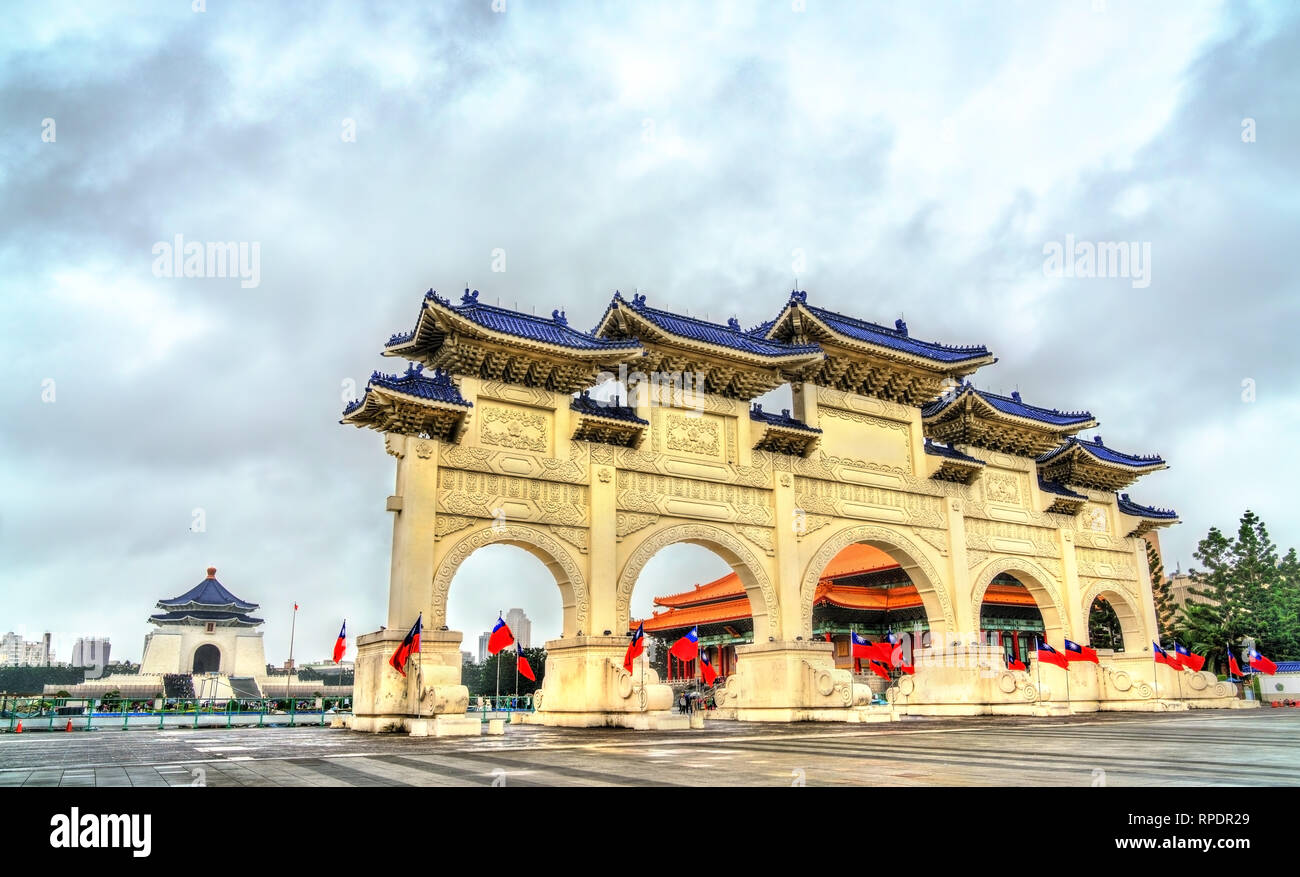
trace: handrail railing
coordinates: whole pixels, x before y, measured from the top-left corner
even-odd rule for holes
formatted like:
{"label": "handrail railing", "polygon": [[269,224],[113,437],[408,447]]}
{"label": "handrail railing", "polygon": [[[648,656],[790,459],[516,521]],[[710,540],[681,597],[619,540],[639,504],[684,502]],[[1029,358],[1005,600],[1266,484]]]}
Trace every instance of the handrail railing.
{"label": "handrail railing", "polygon": [[277,698],[68,698],[2,695],[0,699],[0,728],[14,733],[19,723],[37,722],[31,729],[60,730],[59,726],[89,731],[95,727],[146,728],[182,727],[251,726],[271,726],[316,724],[324,726],[327,716],[351,713],[351,697]]}

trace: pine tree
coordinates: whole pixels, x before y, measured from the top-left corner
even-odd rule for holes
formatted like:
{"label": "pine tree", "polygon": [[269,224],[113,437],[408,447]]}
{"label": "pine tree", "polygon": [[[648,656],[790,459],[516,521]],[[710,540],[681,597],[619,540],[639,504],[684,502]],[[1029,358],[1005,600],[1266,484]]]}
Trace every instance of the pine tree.
{"label": "pine tree", "polygon": [[1206,566],[1203,572],[1193,570],[1192,577],[1200,587],[1189,588],[1190,594],[1201,599],[1188,601],[1176,630],[1194,652],[1207,655],[1207,662],[1214,663],[1224,656],[1226,648],[1250,639],[1258,649],[1276,660],[1289,660],[1300,648],[1300,566],[1293,548],[1281,560],[1263,522],[1249,509],[1242,515],[1236,539],[1230,539],[1213,527],[1199,545],[1194,556]]}
{"label": "pine tree", "polygon": [[1157,617],[1158,631],[1162,643],[1174,636],[1174,629],[1177,618],[1177,605],[1173,597],[1170,585],[1165,577],[1161,558],[1153,543],[1147,542],[1147,556],[1150,570],[1151,582]]}

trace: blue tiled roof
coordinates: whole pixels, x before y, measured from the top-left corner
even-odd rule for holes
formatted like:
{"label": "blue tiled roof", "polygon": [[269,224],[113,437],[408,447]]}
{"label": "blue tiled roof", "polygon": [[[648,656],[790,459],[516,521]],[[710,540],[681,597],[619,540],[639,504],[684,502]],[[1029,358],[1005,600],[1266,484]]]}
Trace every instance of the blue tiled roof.
{"label": "blue tiled roof", "polygon": [[1055,426],[1081,426],[1093,421],[1093,415],[1086,411],[1068,412],[1031,405],[1023,402],[1016,391],[1009,397],[978,389],[968,382],[964,382],[956,391],[929,404],[922,409],[922,417],[930,417],[939,413],[969,394],[973,394],[1001,413],[1011,416],[1029,419]]}
{"label": "blue tiled roof", "polygon": [[590,398],[588,391],[584,391],[578,396],[572,399],[570,408],[581,413],[596,416],[620,420],[645,426],[649,422],[637,416],[635,408],[624,405],[619,405]]}
{"label": "blue tiled roof", "polygon": [[882,346],[905,353],[947,363],[956,363],[990,356],[988,349],[984,345],[953,346],[919,340],[909,336],[906,324],[901,320],[897,321],[894,329],[807,304],[807,292],[797,291],[791,294],[790,304],[806,310],[833,331],[841,335],[871,344]]}
{"label": "blue tiled roof", "polygon": [[1300,673],[1300,661],[1276,661],[1277,673]]}
{"label": "blue tiled roof", "polygon": [[963,462],[985,465],[983,461],[959,451],[951,446],[934,442],[931,438],[926,438],[924,448],[926,453],[930,455],[939,456]]}
{"label": "blue tiled roof", "polygon": [[1177,519],[1175,510],[1144,506],[1130,500],[1129,494],[1117,494],[1117,504],[1120,511],[1131,516],[1156,519]]}
{"label": "blue tiled roof", "polygon": [[1100,436],[1096,436],[1092,441],[1081,440],[1077,437],[1072,436],[1067,438],[1064,444],[1038,457],[1037,462],[1042,463],[1048,462],[1075,447],[1080,448],[1101,461],[1130,468],[1146,468],[1156,465],[1164,465],[1164,460],[1157,455],[1132,455],[1110,449],[1103,444]]}
{"label": "blue tiled roof", "polygon": [[[471,291],[466,289],[460,305],[455,305],[432,290],[426,293],[424,306],[428,307],[431,303],[453,311],[486,329],[530,340],[574,349],[591,350],[625,350],[641,346],[635,339],[603,339],[569,326],[563,313],[554,310],[550,319],[478,302],[478,290]],[[416,336],[414,331],[394,335],[385,347],[391,347],[411,341]]]}
{"label": "blue tiled roof", "polygon": [[1076,500],[1086,500],[1087,497],[1072,490],[1058,482],[1045,480],[1040,476],[1038,480],[1039,486],[1044,492]]}
{"label": "blue tiled roof", "polygon": [[210,570],[211,574],[197,585],[178,597],[158,601],[159,608],[168,608],[193,604],[214,607],[233,607],[239,610],[248,611],[258,608],[258,604],[242,601],[227,590],[215,577],[215,570]]}
{"label": "blue tiled roof", "polygon": [[616,306],[627,307],[664,331],[679,337],[767,357],[807,356],[822,353],[818,345],[793,345],[773,340],[742,330],[734,317],[726,326],[693,317],[681,315],[648,306],[644,295],[635,294],[629,302],[616,292],[614,297],[597,327],[604,324],[609,313]]}
{"label": "blue tiled roof", "polygon": [[150,615],[150,621],[164,622],[183,621],[190,619],[201,621],[225,621],[234,620],[251,625],[262,624],[265,620],[236,612],[209,610],[179,610]]}
{"label": "blue tiled roof", "polygon": [[750,416],[751,420],[768,423],[773,425],[816,433],[821,433],[822,429],[812,427],[800,420],[793,418],[790,414],[789,409],[783,409],[781,414],[765,412],[760,404],[753,404],[750,410]]}

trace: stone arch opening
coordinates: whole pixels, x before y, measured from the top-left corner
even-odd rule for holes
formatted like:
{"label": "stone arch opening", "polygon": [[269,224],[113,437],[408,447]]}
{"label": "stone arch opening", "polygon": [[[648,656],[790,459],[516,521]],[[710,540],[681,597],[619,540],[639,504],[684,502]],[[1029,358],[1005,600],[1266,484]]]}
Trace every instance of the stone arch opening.
{"label": "stone arch opening", "polygon": [[562,608],[562,638],[574,637],[580,631],[591,633],[586,630],[589,613],[589,599],[586,581],[578,564],[560,541],[535,527],[514,524],[486,528],[455,541],[447,549],[440,546],[435,555],[436,567],[425,628],[436,630],[446,625],[448,597],[453,579],[465,560],[478,550],[489,545],[506,545],[520,548],[540,560],[553,577],[560,593]]}
{"label": "stone arch opening", "polygon": [[[687,582],[655,583],[655,597],[665,611],[647,620],[646,635],[657,637],[666,646],[693,627],[699,627],[700,651],[709,655],[713,669],[724,678],[736,670],[736,645],[764,640],[776,634],[775,618],[769,609],[776,601],[772,583],[758,556],[740,537],[710,525],[688,524],[667,527],[646,537],[629,555],[619,577],[616,609],[618,630],[632,632],[631,598],[647,562],[671,545],[688,544],[700,546],[719,558],[731,572],[693,587]],[[679,675],[692,679],[701,670],[695,661],[679,667],[657,655],[655,665],[663,664],[665,681],[675,681]]]}
{"label": "stone arch opening", "polygon": [[[979,570],[974,579],[976,583],[971,597],[974,616],[982,621],[991,616],[985,615],[986,602],[999,605],[996,601],[988,600],[990,589],[1012,591],[1020,587],[1031,598],[1039,620],[1034,629],[1025,631],[1028,635],[1020,645],[1036,648],[1033,638],[1041,635],[1057,648],[1063,648],[1063,639],[1066,635],[1066,614],[1059,585],[1049,573],[1036,563],[1020,558],[993,559]],[[1002,605],[1014,605],[1008,598]],[[1022,657],[1027,651],[1020,651]]]}
{"label": "stone arch opening", "polygon": [[196,674],[215,673],[220,671],[221,659],[220,649],[215,645],[210,643],[201,645],[195,650],[192,666],[192,672]]}
{"label": "stone arch opening", "polygon": [[815,552],[806,567],[800,588],[801,614],[800,630],[804,637],[814,637],[813,623],[814,609],[820,593],[824,593],[823,578],[832,561],[852,546],[863,545],[883,554],[894,564],[888,568],[895,577],[905,577],[918,608],[925,619],[922,633],[931,638],[941,638],[956,627],[951,601],[936,568],[917,544],[907,537],[889,528],[872,525],[858,525],[844,528],[826,537]]}
{"label": "stone arch opening", "polygon": [[1094,586],[1085,593],[1082,608],[1088,621],[1089,645],[1095,648],[1109,648],[1116,652],[1129,652],[1141,649],[1145,641],[1140,617],[1130,597],[1119,590],[1102,586]]}

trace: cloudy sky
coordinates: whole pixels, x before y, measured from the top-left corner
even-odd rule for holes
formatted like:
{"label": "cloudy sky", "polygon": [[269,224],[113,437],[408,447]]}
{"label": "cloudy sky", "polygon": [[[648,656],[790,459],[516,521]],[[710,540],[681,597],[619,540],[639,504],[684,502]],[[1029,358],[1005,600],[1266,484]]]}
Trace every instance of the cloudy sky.
{"label": "cloudy sky", "polygon": [[[1232,528],[1245,507],[1261,513],[1279,544],[1300,545],[1291,439],[1300,432],[1296,367],[1300,13],[1289,3],[883,3],[552,4],[519,0],[434,4],[208,3],[202,12],[185,3],[10,4],[0,39],[0,333],[4,425],[0,432],[0,630],[54,631],[64,661],[76,634],[110,634],[116,656],[138,659],[152,604],[194,586],[212,563],[234,593],[263,604],[268,660],[287,657],[291,602],[299,601],[298,659],[324,658],[344,615],[353,634],[378,628],[386,613],[393,465],[376,434],[337,425],[349,380],[362,387],[390,333],[412,326],[424,289],[453,295],[467,284],[522,310],[565,308],[572,324],[591,326],[616,288],[647,291],[653,304],[754,324],[775,314],[797,277],[812,302],[887,323],[904,314],[915,336],[952,343],[985,343],[1002,358],[975,382],[1053,407],[1091,409],[1108,445],[1164,455],[1173,465],[1134,486],[1137,501],[1177,508],[1185,524],[1163,535],[1170,566],[1187,566],[1207,527]],[[450,623],[472,644],[500,608],[525,607],[538,639],[559,633],[558,593],[539,561],[501,546],[470,558],[452,586]],[[257,243],[259,280],[155,276],[155,244],[183,240]],[[1044,272],[1044,247],[1075,240],[1150,245],[1146,277],[1067,277]],[[634,603],[716,577],[726,568],[706,551],[685,546],[662,553],[645,571]]]}

